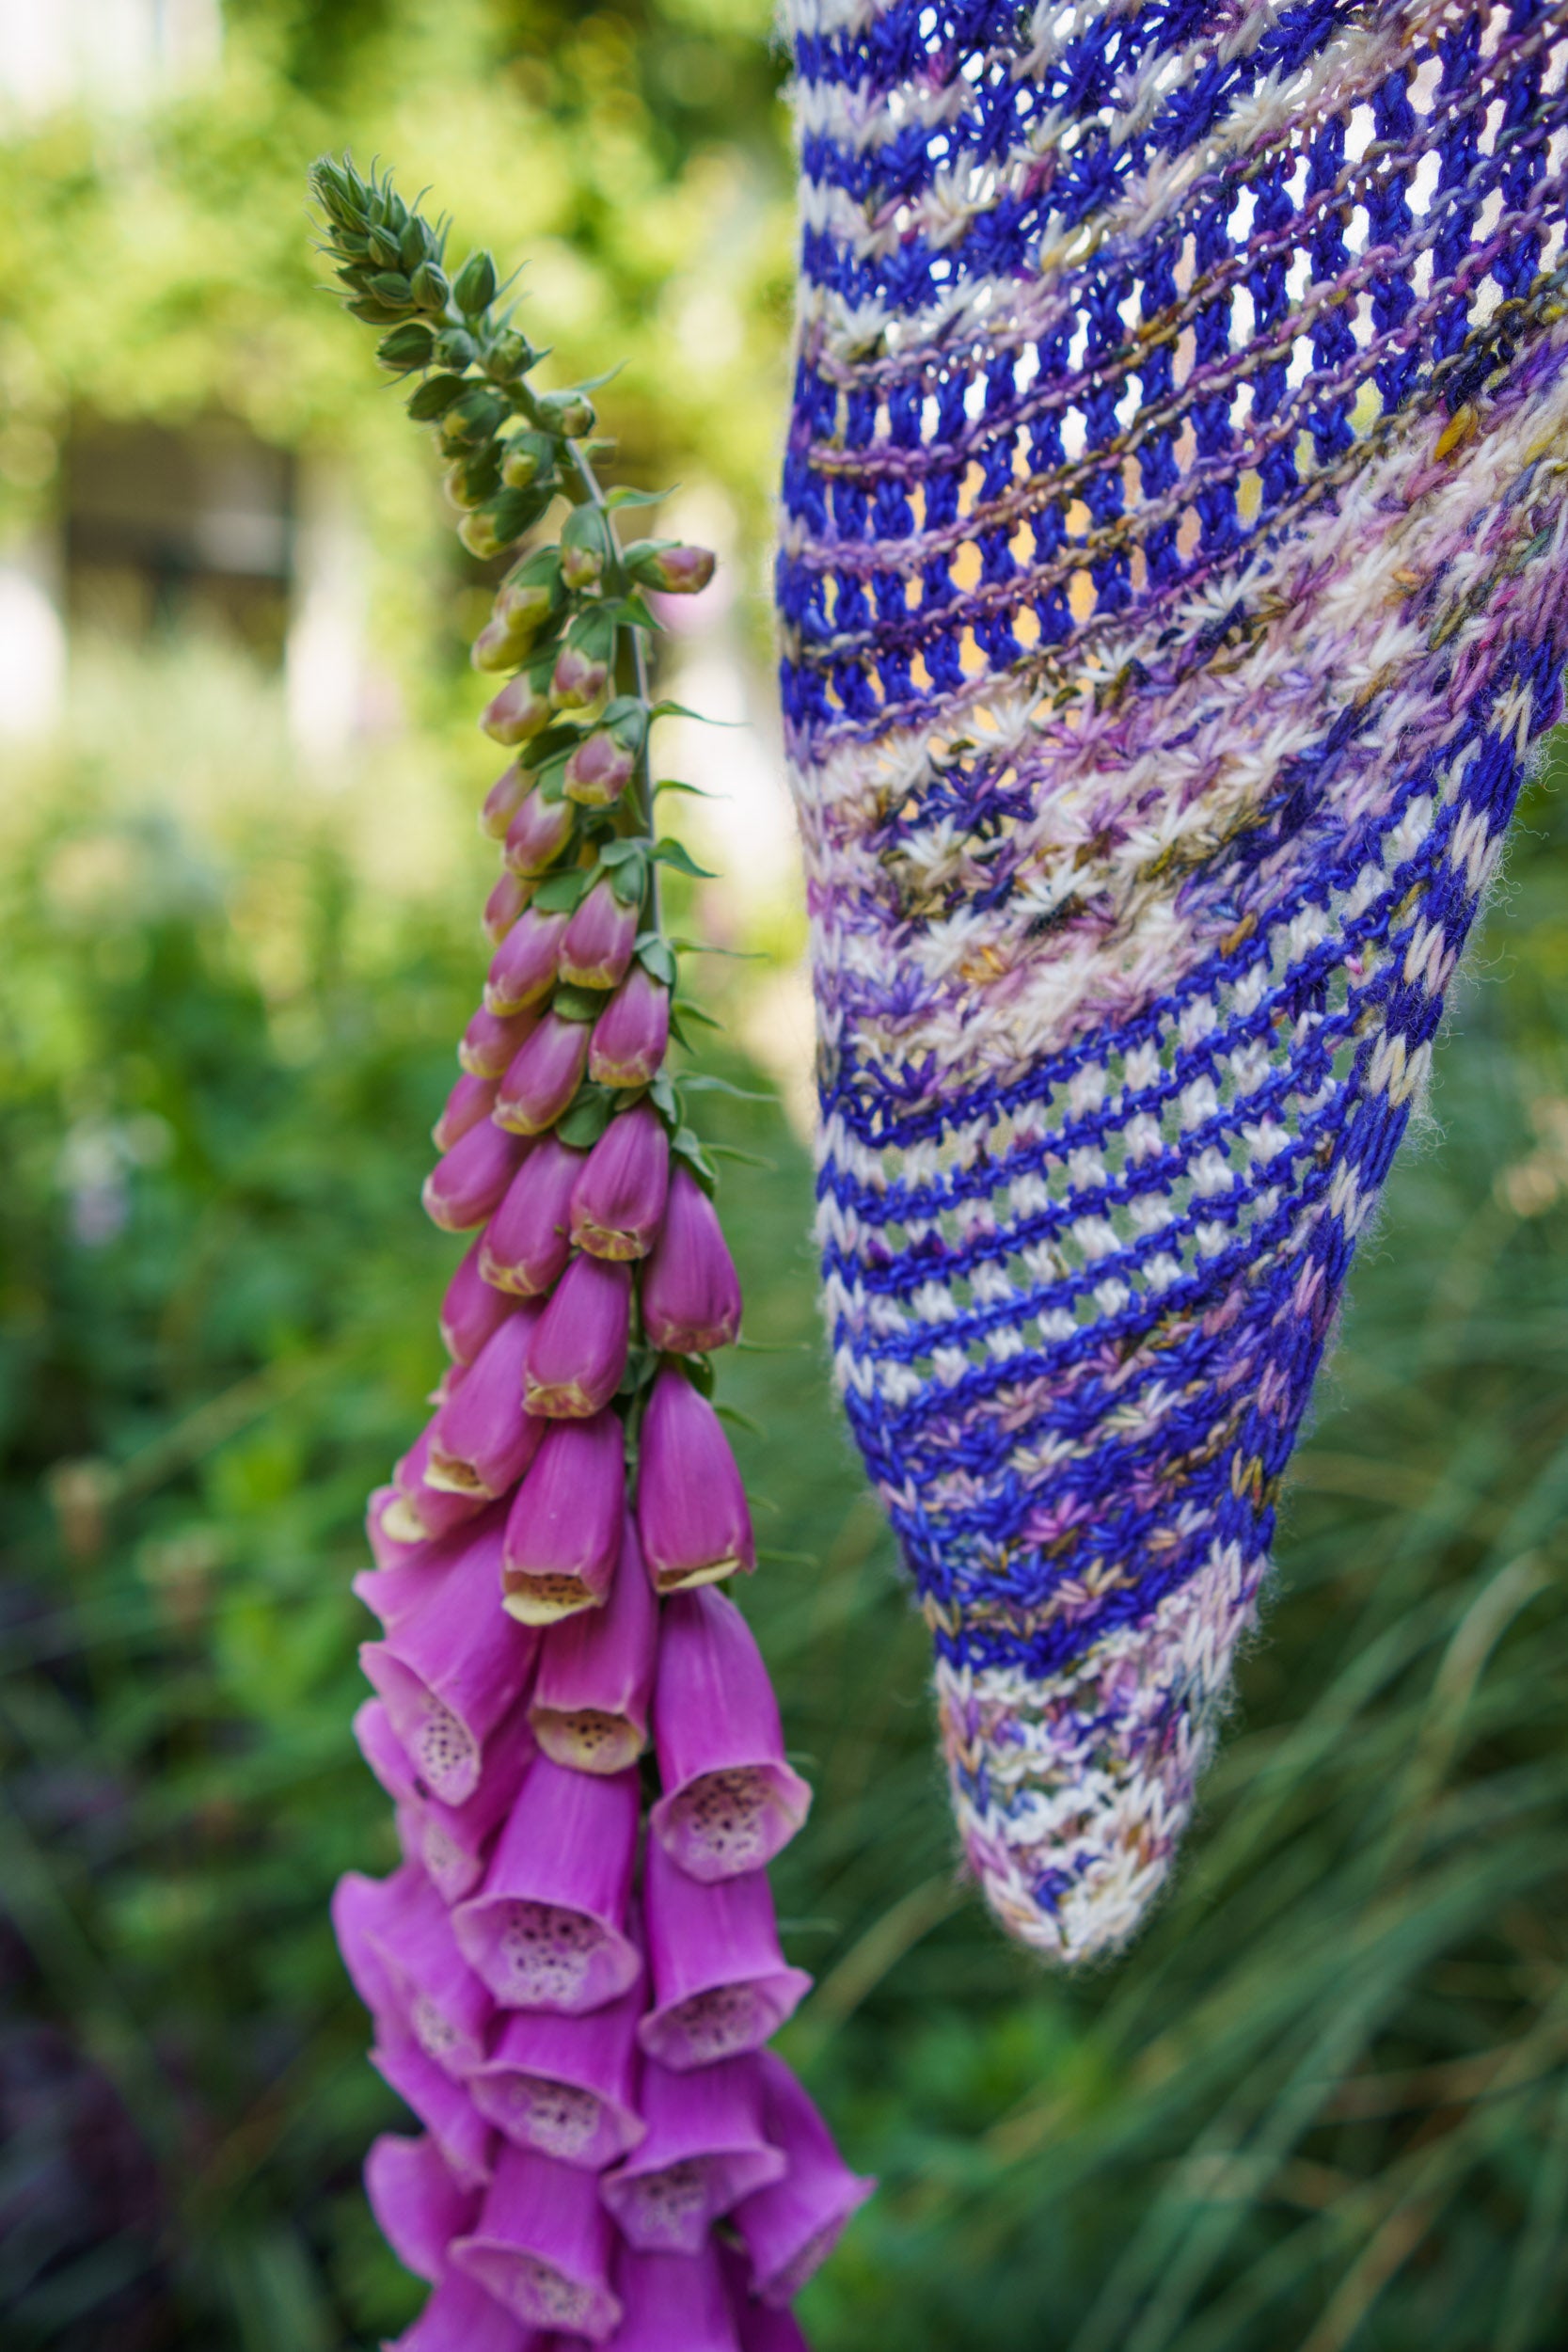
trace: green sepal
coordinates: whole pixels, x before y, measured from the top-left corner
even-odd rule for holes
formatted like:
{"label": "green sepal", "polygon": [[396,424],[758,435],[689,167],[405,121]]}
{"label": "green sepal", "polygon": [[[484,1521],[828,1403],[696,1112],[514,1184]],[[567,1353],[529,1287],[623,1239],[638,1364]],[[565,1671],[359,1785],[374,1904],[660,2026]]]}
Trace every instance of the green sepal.
{"label": "green sepal", "polygon": [[565,797],[564,783],[564,771],[570,753],[555,756],[544,762],[536,762],[538,769],[538,781],[534,788],[544,802],[551,805],[557,804]]}
{"label": "green sepal", "polygon": [[[690,998],[673,999],[672,1009],[677,1010],[681,1016],[711,1030],[721,1031],[725,1025]],[[705,1085],[710,1083],[716,1087],[728,1087],[728,1082],[721,1080],[699,1082]],[[772,1098],[755,1097],[760,1100]],[[731,1092],[738,1090],[730,1088]]]}
{"label": "green sepal", "polygon": [[674,956],[666,939],[657,932],[643,933],[634,947],[635,958],[652,977],[666,988],[673,990],[675,984],[677,967]]}
{"label": "green sepal", "polygon": [[543,914],[572,913],[580,901],[592,878],[591,869],[576,867],[548,873],[536,886],[532,895],[531,904]]}
{"label": "green sepal", "polygon": [[689,1125],[681,1125],[672,1140],[672,1151],[674,1156],[687,1164],[710,1195],[717,1185],[718,1176],[708,1148]]}
{"label": "green sepal", "polygon": [[586,1023],[596,1020],[608,1001],[608,993],[567,983],[558,987],[551,1000],[550,1009],[563,1019],[574,1022]]}
{"label": "green sepal", "polygon": [[503,383],[516,381],[534,362],[535,355],[526,337],[515,330],[508,329],[494,337],[483,353],[482,365],[493,380]]}
{"label": "green sepal", "polygon": [[586,1150],[596,1143],[609,1127],[613,1112],[612,1094],[592,1081],[585,1081],[567,1110],[557,1123],[555,1131],[560,1140],[573,1148]]}
{"label": "green sepal", "polygon": [[399,270],[383,270],[372,276],[367,291],[376,299],[399,310],[412,308],[412,290],[409,278]]}
{"label": "green sepal", "polygon": [[416,389],[407,404],[407,412],[414,421],[420,422],[434,421],[441,418],[465,390],[464,378],[454,374],[442,374],[428,378]]}
{"label": "green sepal", "polygon": [[660,1116],[673,1130],[678,1130],[682,1123],[679,1098],[673,1081],[665,1072],[657,1073],[646,1089],[648,1098]]}
{"label": "green sepal", "polygon": [[498,495],[500,487],[499,463],[498,452],[492,443],[465,461],[459,461],[464,503],[470,507],[483,505]]}
{"label": "green sepal", "polygon": [[760,1438],[765,1438],[767,1433],[759,1423],[735,1406],[726,1403],[718,1403],[714,1407],[717,1417],[734,1426]]}
{"label": "green sepal", "polygon": [[653,856],[655,861],[668,866],[674,870],[697,879],[716,879],[708,869],[704,869],[693,861],[684,846],[672,836],[662,836],[654,848]]}
{"label": "green sepal", "polygon": [[434,262],[426,261],[414,272],[410,284],[411,298],[420,310],[437,315],[445,310],[450,293],[449,282],[443,270]]}
{"label": "green sepal", "polygon": [[710,1358],[705,1355],[680,1356],[676,1360],[691,1386],[705,1398],[711,1400],[715,1383],[715,1371]]}
{"label": "green sepal", "polygon": [[[647,884],[647,869],[645,862],[640,854],[617,862],[610,876],[612,894],[621,904],[629,908],[639,905],[645,895]],[[602,858],[602,863],[609,866],[608,856]]]}
{"label": "green sepal", "polygon": [[403,273],[404,269],[400,240],[388,234],[387,230],[378,225],[371,229],[364,241],[368,255],[379,270]]}
{"label": "green sepal", "polygon": [[438,255],[438,247],[428,226],[418,215],[413,214],[403,229],[399,242],[399,262],[402,268],[411,276],[423,261]]}

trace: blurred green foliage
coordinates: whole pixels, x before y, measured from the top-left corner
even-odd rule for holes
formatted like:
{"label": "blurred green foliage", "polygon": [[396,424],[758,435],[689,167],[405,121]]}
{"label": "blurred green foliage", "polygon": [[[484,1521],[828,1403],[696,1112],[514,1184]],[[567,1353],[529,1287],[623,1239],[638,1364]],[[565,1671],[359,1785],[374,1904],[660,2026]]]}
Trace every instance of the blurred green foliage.
{"label": "blurred green foliage", "polygon": [[[454,1248],[421,1220],[416,1188],[483,959],[472,919],[483,871],[438,721],[458,689],[432,667],[427,721],[324,791],[290,771],[275,687],[218,646],[177,644],[82,659],[64,739],[11,774],[0,826],[0,1409],[6,1512],[0,1612],[0,2287],[8,2352],[344,2352],[396,2329],[418,2299],[376,2239],[356,2186],[366,2139],[395,2118],[328,1937],[325,1899],[339,1869],[391,1863],[389,1811],[353,1751],[361,1499],[413,1432],[439,1361],[434,1313]],[[1079,1979],[1050,1979],[999,1939],[958,1884],[925,1692],[925,1643],[829,1394],[815,1313],[806,1157],[779,1116],[736,1102],[712,1124],[771,1161],[724,1187],[758,1350],[725,1366],[728,1394],[767,1434],[741,1442],[768,1558],[747,1597],[818,1802],[778,1877],[789,1950],[820,1982],[787,2039],[856,2161],[885,2184],[807,2301],[819,2352],[1552,2352],[1564,2339],[1568,2188],[1568,759],[1538,782],[1440,1059],[1428,1126],[1406,1147],[1285,1508],[1277,1582],[1177,1887],[1128,1960]],[[640,466],[695,460],[760,515],[784,364],[784,178],[763,20],[689,0],[602,10],[430,0],[242,0],[219,84],[136,124],[61,118],[0,149],[6,421],[30,499],[50,495],[37,452],[77,410],[174,416],[223,403],[279,437],[341,447],[377,525],[391,641],[419,645],[455,576],[422,559],[436,545],[428,468],[391,403],[370,399],[358,342],[309,291],[298,175],[319,145],[384,148],[508,256],[527,250],[567,373],[632,351],[610,402]],[[715,272],[740,327],[721,358],[689,315]]]}

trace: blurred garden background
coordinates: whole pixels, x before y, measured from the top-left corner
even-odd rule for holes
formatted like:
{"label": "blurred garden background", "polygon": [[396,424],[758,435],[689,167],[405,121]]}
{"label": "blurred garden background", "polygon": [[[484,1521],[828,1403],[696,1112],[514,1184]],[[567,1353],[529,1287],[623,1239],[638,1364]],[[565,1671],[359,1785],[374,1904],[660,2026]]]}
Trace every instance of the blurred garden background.
{"label": "blurred garden background", "polygon": [[800,921],[769,703],[768,513],[788,371],[792,199],[781,56],[754,0],[0,0],[0,2334],[16,2352],[349,2352],[397,2331],[420,2298],[376,2239],[356,2183],[367,2139],[396,2118],[327,1931],[326,1892],[342,1867],[391,1865],[389,1810],[352,1747],[362,1498],[413,1435],[439,1361],[434,1314],[455,1248],[420,1217],[417,1186],[484,960],[475,914],[493,867],[471,814],[492,773],[464,647],[486,597],[443,519],[433,458],[320,285],[303,203],[306,165],[324,147],[386,156],[527,278],[529,331],[557,345],[562,382],[625,359],[602,404],[626,480],[679,480],[674,526],[721,547],[727,571],[668,656],[682,698],[743,725],[668,747],[719,798],[689,824],[726,874],[690,918],[760,961],[711,966],[734,1067],[779,1099],[714,1112],[715,1129],[767,1161],[724,1186],[757,1351],[725,1368],[768,1557],[748,1597],[818,1805],[777,1873],[789,1952],[820,1984],[784,2042],[880,2193],[806,2300],[818,2352],[1526,2352],[1568,2342],[1568,759],[1544,766],[1450,1022],[1427,1117],[1392,1184],[1284,1512],[1275,1592],[1177,1888],[1126,1962],[1069,1981],[1007,1948],[958,1887],[925,1695],[925,1641],[831,1402],[815,1314]]}

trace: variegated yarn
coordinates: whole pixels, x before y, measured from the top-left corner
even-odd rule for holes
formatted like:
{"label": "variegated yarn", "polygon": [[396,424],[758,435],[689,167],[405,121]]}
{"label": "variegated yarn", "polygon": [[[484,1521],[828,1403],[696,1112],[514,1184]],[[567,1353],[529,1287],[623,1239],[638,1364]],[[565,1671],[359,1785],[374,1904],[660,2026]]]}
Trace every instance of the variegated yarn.
{"label": "variegated yarn", "polygon": [[1556,718],[1568,627],[1568,275],[1564,266],[1568,4],[1216,0],[792,0],[804,210],[800,342],[778,576],[787,738],[805,842],[821,1035],[820,1229],[834,1358],[849,1417],[915,1577],[936,1645],[938,1701],[963,1843],[998,1915],[1038,1950],[1069,1960],[1119,1945],[1168,1871],[1266,1565],[1276,1496],[1355,1247],[1427,1070],[1445,993],[1511,817],[1530,739]]}

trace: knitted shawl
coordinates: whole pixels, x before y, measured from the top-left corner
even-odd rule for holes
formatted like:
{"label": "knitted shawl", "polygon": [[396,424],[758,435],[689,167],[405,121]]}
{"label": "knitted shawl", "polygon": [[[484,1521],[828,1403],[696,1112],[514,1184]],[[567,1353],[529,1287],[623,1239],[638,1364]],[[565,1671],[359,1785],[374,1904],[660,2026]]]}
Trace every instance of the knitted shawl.
{"label": "knitted shawl", "polygon": [[1497,856],[1534,738],[1556,719],[1567,627],[1568,305],[1564,262],[1568,0],[790,0],[804,211],[800,340],[778,568],[786,739],[804,840],[820,1033],[820,1235],[834,1364],[851,1426],[896,1531],[934,1639],[939,1715],[963,1846],[995,1912],[1031,1947],[1068,1960],[1117,1947],[1168,1873],[1265,1571],[1277,1494],[1355,1249],[1427,1073],[1446,991]]}

